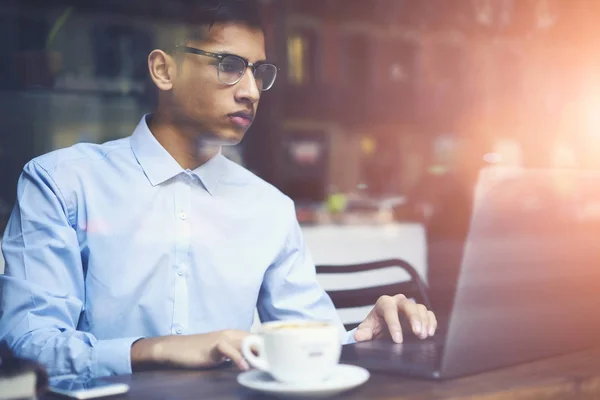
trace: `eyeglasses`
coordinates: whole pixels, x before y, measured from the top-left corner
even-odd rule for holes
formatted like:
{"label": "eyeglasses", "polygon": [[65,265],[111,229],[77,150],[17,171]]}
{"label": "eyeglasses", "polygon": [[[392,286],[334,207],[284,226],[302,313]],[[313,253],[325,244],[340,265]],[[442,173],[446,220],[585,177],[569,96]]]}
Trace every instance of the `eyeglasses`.
{"label": "eyeglasses", "polygon": [[230,86],[237,84],[242,78],[248,67],[252,69],[253,75],[259,90],[264,91],[271,89],[277,76],[278,68],[273,64],[261,62],[251,63],[247,60],[239,56],[232,54],[207,52],[202,50],[186,46],[177,46],[176,48],[188,53],[211,57],[218,60],[217,68],[219,81]]}

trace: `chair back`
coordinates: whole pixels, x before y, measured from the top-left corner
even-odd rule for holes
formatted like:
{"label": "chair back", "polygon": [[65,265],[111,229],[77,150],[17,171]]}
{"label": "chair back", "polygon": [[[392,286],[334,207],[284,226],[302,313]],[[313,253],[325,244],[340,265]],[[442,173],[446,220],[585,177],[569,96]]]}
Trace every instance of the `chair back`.
{"label": "chair back", "polygon": [[[317,277],[331,298],[347,330],[354,329],[363,320],[378,298],[384,295],[390,295],[403,294],[419,303],[423,304],[431,310],[431,306],[425,285],[414,268],[406,261],[399,259],[388,259],[373,262],[345,265],[316,265]],[[398,268],[404,271],[404,275],[390,281],[389,276],[394,268]],[[376,276],[384,278],[381,283],[376,283]],[[325,284],[325,280],[335,284]]]}

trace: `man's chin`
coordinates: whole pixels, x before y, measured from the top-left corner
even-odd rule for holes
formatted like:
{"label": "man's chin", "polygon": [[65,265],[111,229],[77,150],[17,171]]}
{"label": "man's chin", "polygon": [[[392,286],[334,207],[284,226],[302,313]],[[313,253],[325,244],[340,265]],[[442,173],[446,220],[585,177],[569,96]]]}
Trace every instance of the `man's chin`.
{"label": "man's chin", "polygon": [[223,133],[207,134],[201,135],[200,140],[202,144],[212,146],[231,146],[239,144],[245,136],[245,131],[243,132],[231,132]]}

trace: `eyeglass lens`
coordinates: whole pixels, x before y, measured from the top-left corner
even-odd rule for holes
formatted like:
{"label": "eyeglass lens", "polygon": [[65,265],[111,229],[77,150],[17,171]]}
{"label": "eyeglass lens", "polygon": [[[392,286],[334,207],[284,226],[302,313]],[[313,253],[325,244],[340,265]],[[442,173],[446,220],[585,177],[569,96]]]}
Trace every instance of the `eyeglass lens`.
{"label": "eyeglass lens", "polygon": [[[219,79],[224,83],[230,85],[237,83],[243,75],[247,67],[246,63],[242,58],[235,56],[226,56],[220,61],[218,70],[219,74]],[[275,66],[271,64],[260,64],[255,68],[254,75],[258,88],[263,91],[271,88],[276,78],[277,70]]]}

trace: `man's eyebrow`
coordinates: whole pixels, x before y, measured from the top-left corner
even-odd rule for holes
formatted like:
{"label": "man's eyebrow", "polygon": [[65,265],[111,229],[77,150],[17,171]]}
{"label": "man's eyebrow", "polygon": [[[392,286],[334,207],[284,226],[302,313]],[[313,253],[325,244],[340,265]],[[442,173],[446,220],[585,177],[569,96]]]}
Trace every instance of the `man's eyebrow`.
{"label": "man's eyebrow", "polygon": [[[212,53],[220,55],[234,55],[243,59],[247,61],[248,63],[249,59],[245,57],[230,51],[222,50],[215,50],[217,51],[213,51]],[[262,63],[266,63],[270,62],[266,59],[261,59],[254,62],[253,63],[253,64]]]}

